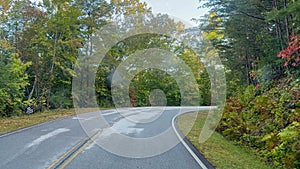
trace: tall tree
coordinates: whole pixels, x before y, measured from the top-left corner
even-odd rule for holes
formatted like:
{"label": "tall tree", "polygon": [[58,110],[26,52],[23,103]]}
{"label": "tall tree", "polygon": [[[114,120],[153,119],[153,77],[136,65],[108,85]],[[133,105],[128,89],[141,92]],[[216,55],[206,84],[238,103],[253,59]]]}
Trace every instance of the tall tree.
{"label": "tall tree", "polygon": [[[277,78],[283,74],[284,70],[283,71],[282,61],[274,56],[278,53],[287,42],[284,38],[284,34],[287,30],[284,25],[284,20],[277,20],[273,19],[269,20],[266,16],[267,13],[272,11],[275,9],[283,8],[283,2],[280,7],[276,0],[272,2],[268,1],[227,1],[213,0],[204,4],[204,7],[209,7],[211,10],[211,14],[215,14],[215,18],[221,18],[221,24],[216,23],[217,24],[204,24],[203,29],[213,30],[215,31],[223,29],[225,37],[218,41],[214,40],[213,42],[215,47],[219,49],[220,55],[224,60],[224,63],[228,70],[232,72],[227,77],[229,83],[237,83],[228,79],[241,79],[240,84],[249,84],[256,85],[259,81],[252,76],[260,75],[260,82]],[[239,78],[232,76],[231,75],[239,76]]]}
{"label": "tall tree", "polygon": [[[17,115],[21,113],[24,108],[23,102],[24,92],[25,87],[28,85],[27,76],[25,73],[26,68],[31,64],[29,63],[24,64],[21,60],[19,54],[19,48],[17,45],[18,40],[18,35],[24,27],[22,20],[22,15],[20,15],[21,12],[26,3],[25,2],[9,1],[0,1],[0,8],[2,9],[0,13],[0,40],[0,103],[0,116],[8,116]],[[20,24],[19,26],[16,24]]]}

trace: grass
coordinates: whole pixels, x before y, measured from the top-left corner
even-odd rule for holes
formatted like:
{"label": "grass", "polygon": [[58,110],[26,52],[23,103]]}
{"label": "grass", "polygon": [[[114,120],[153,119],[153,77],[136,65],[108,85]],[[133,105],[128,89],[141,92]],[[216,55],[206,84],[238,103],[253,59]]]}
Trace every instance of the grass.
{"label": "grass", "polygon": [[[187,137],[196,148],[218,169],[233,169],[231,168],[238,169],[273,169],[260,158],[252,152],[248,150],[244,147],[237,145],[233,142],[226,140],[220,133],[214,132],[210,138],[205,142],[200,144],[198,141],[201,130],[206,118],[207,112],[203,111],[199,112],[196,120],[192,129],[187,136]],[[178,124],[180,129],[184,131],[186,130],[186,126],[192,122],[195,115],[190,113],[183,115],[178,118]]]}
{"label": "grass", "polygon": [[[50,111],[40,112],[29,115],[24,115],[11,117],[5,118],[0,118],[0,134],[3,134],[9,132],[27,127],[38,124],[58,119],[70,116],[76,115],[76,113],[74,109],[59,109],[61,110],[56,110]],[[94,108],[88,108],[80,111],[82,113],[86,112],[90,112],[96,110],[98,110]]]}

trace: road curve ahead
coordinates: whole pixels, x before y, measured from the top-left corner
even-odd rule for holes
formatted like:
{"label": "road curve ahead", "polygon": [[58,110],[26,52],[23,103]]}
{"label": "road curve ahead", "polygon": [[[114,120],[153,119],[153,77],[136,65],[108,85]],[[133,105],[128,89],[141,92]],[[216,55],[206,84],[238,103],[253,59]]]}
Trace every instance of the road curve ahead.
{"label": "road curve ahead", "polygon": [[147,169],[188,169],[211,168],[205,159],[199,157],[186,142],[182,140],[174,126],[174,120],[180,113],[211,109],[213,107],[169,107],[165,108],[149,107],[143,108],[129,108],[108,110],[88,113],[53,121],[14,132],[6,134],[0,136],[0,169],[17,169],[24,168],[28,169],[59,168],[82,169],[132,169],[136,168]]}

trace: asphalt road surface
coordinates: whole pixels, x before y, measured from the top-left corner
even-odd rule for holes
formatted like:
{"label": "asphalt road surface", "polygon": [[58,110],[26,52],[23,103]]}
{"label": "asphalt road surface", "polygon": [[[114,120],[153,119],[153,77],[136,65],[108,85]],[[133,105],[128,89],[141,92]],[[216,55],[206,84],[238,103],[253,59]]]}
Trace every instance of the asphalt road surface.
{"label": "asphalt road surface", "polygon": [[[199,158],[189,145],[184,141],[181,140],[174,126],[174,119],[179,113],[211,109],[211,107],[170,107],[157,111],[157,108],[145,107],[147,108],[128,108],[120,110],[109,110],[93,112],[57,120],[2,135],[0,135],[0,169],[37,169],[50,168],[91,169],[133,169],[137,168],[146,169],[188,169],[211,168],[204,159]],[[119,133],[130,138],[151,138],[171,128],[172,129],[168,138],[172,142],[176,143],[177,138],[178,143],[168,150],[153,156],[149,155],[143,156],[143,152],[136,152],[140,150],[137,143],[136,147],[119,141],[109,129],[112,128]],[[98,144],[98,140],[113,144],[116,149],[112,151]],[[144,152],[151,152],[155,153],[153,145],[148,144],[143,147]],[[100,116],[104,118],[107,124],[102,123],[98,118]],[[167,145],[168,143],[161,141],[156,144]],[[124,154],[118,154],[118,150]]]}

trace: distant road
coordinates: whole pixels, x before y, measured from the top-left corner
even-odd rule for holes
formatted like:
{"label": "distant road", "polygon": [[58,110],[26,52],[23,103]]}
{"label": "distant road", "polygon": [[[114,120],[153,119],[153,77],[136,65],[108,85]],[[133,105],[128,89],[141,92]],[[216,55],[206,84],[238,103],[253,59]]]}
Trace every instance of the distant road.
{"label": "distant road", "polygon": [[[112,137],[104,130],[100,130],[91,138],[87,136],[79,121],[89,124],[95,123],[95,117],[99,116],[99,112],[91,112],[79,117],[74,116],[53,121],[14,132],[6,134],[0,136],[0,169],[32,169],[55,168],[86,169],[132,169],[136,168],[147,169],[189,169],[212,168],[204,158],[198,158],[199,154],[193,152],[186,142],[181,142],[171,149],[161,154],[152,157],[140,158],[130,158],[116,155],[105,150],[96,144],[93,140],[102,139],[102,137]],[[212,107],[168,107],[163,112],[154,122],[148,123],[133,124],[127,121],[127,117],[122,115],[127,114],[133,117],[141,114],[144,112],[152,112],[155,108],[145,107],[147,108],[128,108],[123,110],[121,114],[115,110],[109,110],[101,111],[102,115],[110,125],[124,135],[135,138],[145,138],[154,136],[173,126],[174,117],[178,115],[180,111],[187,112],[210,109]],[[174,139],[179,139],[177,131],[174,129]],[[145,149],[151,151],[152,147],[145,146]],[[120,142],[117,146],[123,145]]]}

